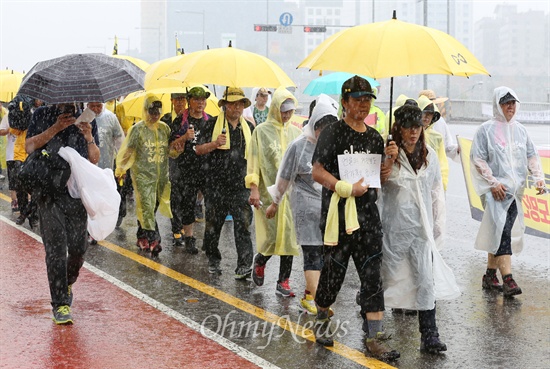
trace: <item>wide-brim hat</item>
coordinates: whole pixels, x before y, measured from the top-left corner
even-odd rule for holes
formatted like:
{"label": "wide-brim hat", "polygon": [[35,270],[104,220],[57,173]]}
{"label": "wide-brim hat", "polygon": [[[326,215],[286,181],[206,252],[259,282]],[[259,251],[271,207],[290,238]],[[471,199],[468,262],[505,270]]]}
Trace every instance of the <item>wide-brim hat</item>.
{"label": "wide-brim hat", "polygon": [[205,99],[209,98],[210,94],[210,92],[199,86],[196,86],[192,88],[187,92],[187,96],[190,100],[190,98],[201,98],[199,99],[205,98]]}
{"label": "wide-brim hat", "polygon": [[419,92],[419,97],[423,95],[424,96],[428,97],[433,103],[438,104],[442,103],[448,100],[448,97],[437,97],[434,91],[432,90],[426,89],[428,90],[423,90]]}
{"label": "wide-brim hat", "polygon": [[245,96],[244,91],[240,88],[234,87],[230,87],[226,89],[224,93],[223,98],[218,101],[218,107],[222,107],[228,102],[244,101],[244,107],[247,108],[251,105],[251,101]]}

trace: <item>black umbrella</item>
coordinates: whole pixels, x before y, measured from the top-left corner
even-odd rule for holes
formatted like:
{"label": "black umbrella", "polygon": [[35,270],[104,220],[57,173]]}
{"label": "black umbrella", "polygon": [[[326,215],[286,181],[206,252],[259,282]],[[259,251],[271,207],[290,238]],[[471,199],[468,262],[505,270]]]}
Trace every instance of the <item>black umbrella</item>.
{"label": "black umbrella", "polygon": [[101,54],[72,54],[61,57],[37,63],[25,76],[22,82],[18,94],[25,94],[50,104],[73,102],[104,102],[143,88],[145,72],[129,61]]}

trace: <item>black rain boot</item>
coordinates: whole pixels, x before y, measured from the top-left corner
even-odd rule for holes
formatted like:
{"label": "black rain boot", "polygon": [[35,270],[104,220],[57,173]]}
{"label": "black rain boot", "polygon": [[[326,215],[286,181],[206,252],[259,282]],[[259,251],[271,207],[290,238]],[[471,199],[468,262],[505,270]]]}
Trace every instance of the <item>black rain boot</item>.
{"label": "black rain boot", "polygon": [[194,255],[198,253],[198,250],[195,245],[196,240],[194,237],[190,236],[184,236],[185,247],[185,251],[190,254],[192,254]]}

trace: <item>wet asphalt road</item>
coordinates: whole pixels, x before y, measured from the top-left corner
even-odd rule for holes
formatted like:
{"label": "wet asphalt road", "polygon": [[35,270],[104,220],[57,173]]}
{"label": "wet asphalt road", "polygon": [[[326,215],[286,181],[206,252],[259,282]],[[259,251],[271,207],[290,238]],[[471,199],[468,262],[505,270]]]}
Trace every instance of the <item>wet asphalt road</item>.
{"label": "wet asphalt road", "polygon": [[[223,275],[211,276],[207,270],[207,260],[203,252],[190,256],[181,248],[172,247],[169,220],[158,215],[164,249],[158,258],[153,259],[137,250],[135,244],[136,221],[131,207],[121,227],[115,230],[103,244],[90,246],[86,259],[88,263],[236,343],[280,368],[331,368],[390,367],[378,361],[363,361],[364,337],[355,297],[359,282],[352,262],[345,283],[333,308],[336,314],[332,321],[340,323],[338,345],[333,352],[303,338],[294,326],[285,331],[273,322],[280,317],[307,327],[313,322],[313,317],[299,313],[299,298],[285,299],[276,295],[275,290],[279,260],[273,257],[267,265],[264,287],[256,287],[251,280],[237,282],[233,278],[236,256],[232,234],[232,222],[226,222],[220,241]],[[524,252],[512,258],[514,276],[524,293],[512,299],[504,299],[501,294],[481,291],[481,278],[485,269],[486,254],[472,249],[479,223],[471,218],[460,164],[450,162],[450,177],[447,195],[447,243],[442,255],[454,272],[463,294],[458,300],[438,302],[437,320],[441,337],[449,349],[444,355],[433,356],[419,351],[420,334],[416,317],[395,315],[388,309],[384,320],[387,331],[393,333],[392,346],[401,352],[401,358],[390,365],[400,368],[547,368],[550,361],[550,326],[549,289],[550,240],[526,235]],[[301,257],[294,259],[291,285],[299,297],[304,289]],[[550,144],[548,127],[530,127],[531,134],[538,145]],[[464,125],[452,125],[453,133],[471,137],[476,127]],[[201,247],[205,223],[195,223],[196,246]],[[14,219],[7,201],[0,201],[0,214]],[[144,256],[153,263],[145,263],[133,254]],[[136,319],[147,319],[140,312],[136,312]],[[6,182],[2,194],[8,195]]]}

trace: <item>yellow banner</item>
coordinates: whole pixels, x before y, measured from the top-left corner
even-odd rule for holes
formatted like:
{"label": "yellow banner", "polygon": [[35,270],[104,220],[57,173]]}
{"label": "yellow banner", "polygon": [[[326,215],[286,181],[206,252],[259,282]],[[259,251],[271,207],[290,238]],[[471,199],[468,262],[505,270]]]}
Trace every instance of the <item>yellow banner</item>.
{"label": "yellow banner", "polygon": [[[529,174],[527,184],[522,202],[524,213],[524,219],[526,227],[526,233],[545,238],[550,238],[550,217],[549,194],[541,195],[536,195],[536,189],[532,178]],[[472,217],[480,222],[483,214],[483,209],[480,198],[476,193],[470,175],[470,153],[472,140],[462,137],[458,137],[458,141],[460,148],[460,154]],[[539,150],[539,156],[540,156],[545,178],[546,186],[549,187],[550,181],[550,150]]]}

